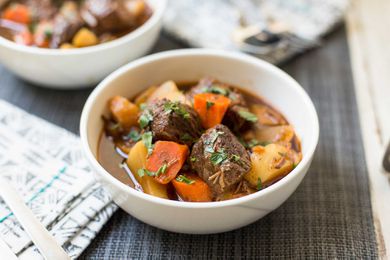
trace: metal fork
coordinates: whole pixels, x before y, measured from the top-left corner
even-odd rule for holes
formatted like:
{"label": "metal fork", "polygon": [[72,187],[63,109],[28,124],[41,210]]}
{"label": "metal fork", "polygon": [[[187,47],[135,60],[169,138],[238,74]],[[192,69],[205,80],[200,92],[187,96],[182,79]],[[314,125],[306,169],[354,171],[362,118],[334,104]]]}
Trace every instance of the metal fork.
{"label": "metal fork", "polygon": [[43,256],[47,259],[66,260],[70,259],[64,250],[57,242],[54,238],[48,231],[36,218],[30,209],[26,205],[23,200],[18,193],[12,186],[4,177],[0,177],[0,195],[4,201],[8,206],[25,230],[30,237],[33,242],[37,247]]}

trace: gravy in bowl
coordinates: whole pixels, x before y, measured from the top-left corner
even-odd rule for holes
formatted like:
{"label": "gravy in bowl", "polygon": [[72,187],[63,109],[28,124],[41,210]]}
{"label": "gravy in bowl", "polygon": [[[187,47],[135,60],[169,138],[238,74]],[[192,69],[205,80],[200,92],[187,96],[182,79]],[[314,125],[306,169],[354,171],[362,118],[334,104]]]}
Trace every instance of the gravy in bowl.
{"label": "gravy in bowl", "polygon": [[118,180],[135,189],[155,196],[168,199],[195,202],[221,201],[242,197],[266,188],[290,173],[302,159],[301,147],[299,139],[285,117],[260,97],[236,87],[208,78],[203,78],[198,82],[179,84],[169,81],[157,86],[152,86],[131,99],[119,96],[112,97],[109,102],[110,118],[103,118],[104,124],[98,147],[98,160],[103,167]]}

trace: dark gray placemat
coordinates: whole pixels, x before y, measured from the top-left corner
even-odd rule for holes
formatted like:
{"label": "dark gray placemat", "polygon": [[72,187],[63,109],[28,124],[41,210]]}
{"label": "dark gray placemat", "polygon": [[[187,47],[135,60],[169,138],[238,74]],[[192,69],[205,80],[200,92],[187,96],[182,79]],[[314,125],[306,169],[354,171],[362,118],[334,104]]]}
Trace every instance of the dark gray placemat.
{"label": "dark gray placemat", "polygon": [[330,258],[377,258],[377,247],[371,209],[368,181],[358,119],[358,114],[351,74],[345,31],[341,29],[329,36],[323,48],[314,50],[282,67],[301,83],[313,100],[318,112],[321,127],[320,142],[311,168],[306,178],[291,198],[278,209],[254,224],[239,230],[222,234],[201,236],[176,234],[160,230],[144,224],[121,211],[114,216],[83,255],[86,258],[163,258],[167,257],[178,258],[256,258],[260,257],[311,258],[323,257]]}
{"label": "dark gray placemat", "polygon": [[[259,221],[245,228],[224,234],[204,236],[179,235],[155,229],[136,220],[122,211],[115,214],[81,258],[160,258],[165,257],[186,258],[190,257],[207,258],[229,257],[244,258],[273,257],[296,258],[321,257],[336,258],[377,258],[377,251],[366,168],[364,158],[356,105],[345,36],[345,31],[341,29],[327,39],[323,47],[307,53],[282,67],[303,85],[313,99],[318,111],[321,125],[321,138],[312,166],[307,176],[292,197],[278,209]],[[58,91],[35,87],[18,79],[0,66],[0,97],[34,114],[77,133],[81,110],[90,90]],[[183,46],[165,37],[161,37],[154,51],[159,51]]]}

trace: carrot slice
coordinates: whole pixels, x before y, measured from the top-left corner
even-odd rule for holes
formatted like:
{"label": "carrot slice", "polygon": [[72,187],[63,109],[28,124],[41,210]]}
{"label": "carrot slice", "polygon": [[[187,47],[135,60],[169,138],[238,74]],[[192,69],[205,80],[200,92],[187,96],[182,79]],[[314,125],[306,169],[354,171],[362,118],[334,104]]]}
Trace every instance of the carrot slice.
{"label": "carrot slice", "polygon": [[199,114],[203,127],[207,129],[215,126],[216,125],[221,123],[224,116],[231,102],[230,99],[222,95],[210,93],[202,93],[194,96],[194,107],[195,111]]}
{"label": "carrot slice", "polygon": [[3,13],[2,18],[5,19],[13,21],[19,23],[23,24],[27,24],[30,23],[31,18],[30,17],[30,12],[29,8],[25,5],[21,4],[12,4],[11,6],[6,9]]}
{"label": "carrot slice", "polygon": [[154,150],[147,160],[146,165],[147,170],[156,174],[155,179],[158,182],[162,184],[166,184],[176,177],[177,173],[179,172],[187,158],[189,151],[187,146],[179,144],[174,142],[166,141],[157,141],[155,144]]}
{"label": "carrot slice", "polygon": [[184,174],[179,176],[171,182],[172,183],[178,194],[184,201],[195,202],[207,202],[212,201],[211,191],[209,187],[201,178],[194,174]]}
{"label": "carrot slice", "polygon": [[34,43],[34,39],[32,33],[26,29],[26,30],[23,31],[19,33],[14,36],[14,40],[16,43],[28,46],[30,46]]}

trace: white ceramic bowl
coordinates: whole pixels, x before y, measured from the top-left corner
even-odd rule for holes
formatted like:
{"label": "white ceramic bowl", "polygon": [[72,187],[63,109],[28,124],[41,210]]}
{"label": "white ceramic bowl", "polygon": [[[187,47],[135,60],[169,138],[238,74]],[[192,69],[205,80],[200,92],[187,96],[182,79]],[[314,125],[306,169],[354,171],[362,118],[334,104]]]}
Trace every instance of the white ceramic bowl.
{"label": "white ceramic bowl", "polygon": [[[99,180],[110,192],[115,202],[123,209],[136,218],[155,227],[175,232],[197,234],[217,233],[239,228],[258,220],[278,207],[292,194],[304,177],[311,163],[318,140],[319,134],[319,127],[317,115],[312,102],[301,86],[292,78],[276,67],[264,61],[243,54],[205,49],[188,49],[164,52],[145,57],[131,63],[119,69],[104,80],[92,93],[88,99],[83,110],[81,119],[80,130],[83,149]],[[212,76],[221,81],[242,87],[264,97],[283,113],[295,129],[302,141],[303,160],[291,173],[275,184],[265,189],[250,195],[236,199],[220,202],[194,203],[174,201],[158,198],[137,191],[123,184],[107,172],[96,160],[98,141],[103,125],[100,115],[108,113],[106,106],[108,99],[115,95],[122,95],[128,97],[132,97],[149,86],[158,84],[168,80],[179,82],[196,81],[205,76]]]}
{"label": "white ceramic bowl", "polygon": [[43,86],[53,88],[79,88],[91,86],[99,82],[110,73],[121,66],[133,60],[142,56],[148,52],[154,44],[159,34],[161,27],[163,14],[165,9],[166,0],[146,0],[153,10],[153,14],[147,22],[132,32],[116,40],[94,46],[76,49],[67,50],[39,48],[19,45],[0,36],[0,62],[10,70],[22,78],[39,86]]}

